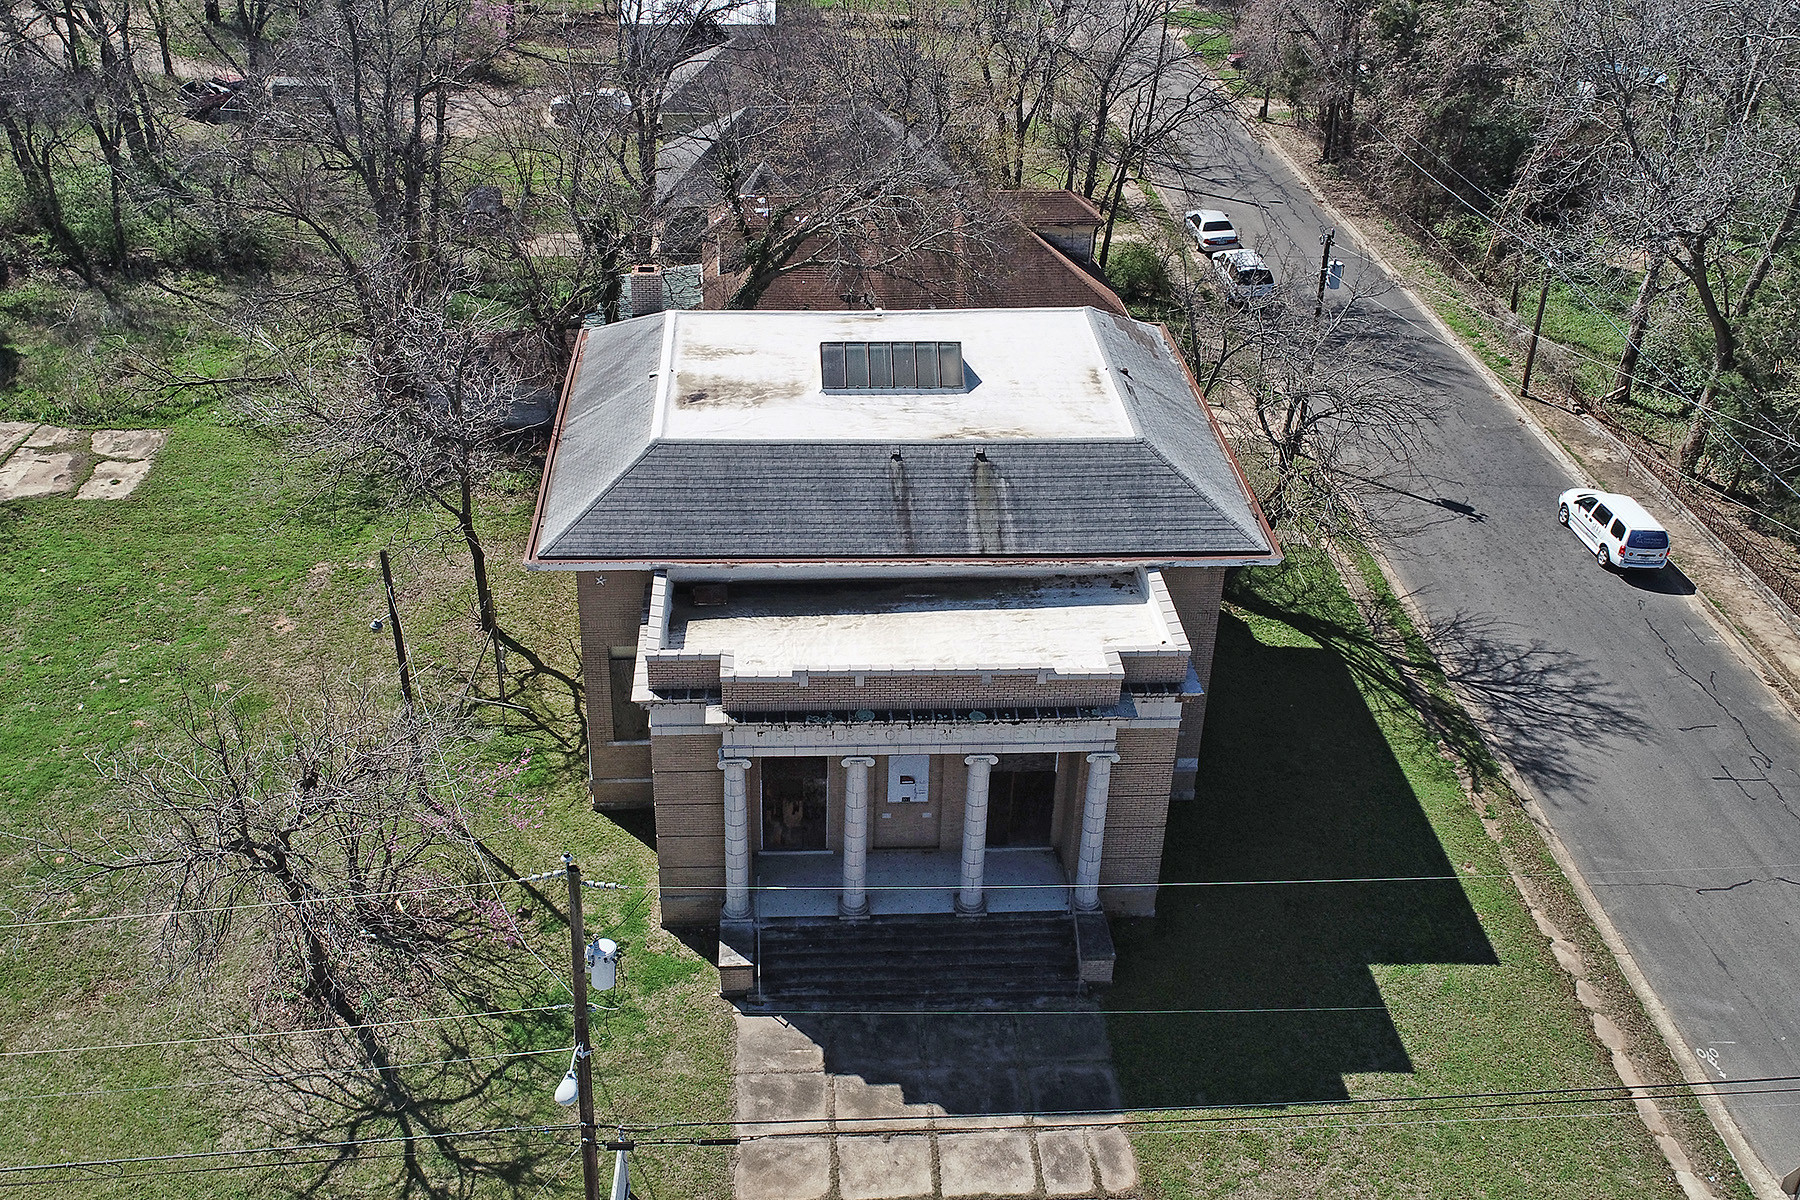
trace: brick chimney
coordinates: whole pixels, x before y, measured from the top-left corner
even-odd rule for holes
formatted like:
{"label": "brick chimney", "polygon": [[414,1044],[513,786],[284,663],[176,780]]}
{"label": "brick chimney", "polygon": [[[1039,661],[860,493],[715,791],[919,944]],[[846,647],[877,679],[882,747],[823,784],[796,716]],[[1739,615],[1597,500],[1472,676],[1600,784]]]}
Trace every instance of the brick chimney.
{"label": "brick chimney", "polygon": [[662,311],[664,307],[663,277],[660,266],[656,264],[640,264],[633,267],[629,275],[629,288],[630,310],[633,317],[648,315]]}

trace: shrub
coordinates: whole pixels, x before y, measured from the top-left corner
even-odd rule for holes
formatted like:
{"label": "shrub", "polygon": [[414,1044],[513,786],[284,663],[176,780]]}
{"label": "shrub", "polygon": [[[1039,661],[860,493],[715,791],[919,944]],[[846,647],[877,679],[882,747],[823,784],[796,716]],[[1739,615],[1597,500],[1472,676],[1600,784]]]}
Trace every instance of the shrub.
{"label": "shrub", "polygon": [[1109,256],[1105,274],[1127,304],[1164,301],[1172,297],[1172,286],[1165,263],[1148,245],[1133,242],[1119,245]]}

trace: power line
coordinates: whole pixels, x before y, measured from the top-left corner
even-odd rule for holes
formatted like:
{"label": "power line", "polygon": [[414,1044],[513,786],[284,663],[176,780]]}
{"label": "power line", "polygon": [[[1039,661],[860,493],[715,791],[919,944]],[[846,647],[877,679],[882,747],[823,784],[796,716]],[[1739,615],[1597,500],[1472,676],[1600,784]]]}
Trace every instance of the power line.
{"label": "power line", "polygon": [[431,1066],[442,1066],[568,1053],[567,1045],[543,1049],[392,1064],[385,1067],[357,1067],[327,1068],[282,1075],[241,1074],[222,1079],[168,1084],[121,1087],[104,1087],[15,1095],[0,1095],[0,1103],[9,1103],[97,1095],[109,1095],[196,1089],[247,1083],[279,1083],[332,1076],[373,1074]]}
{"label": "power line", "polygon": [[[1378,124],[1371,122],[1371,127],[1404,159],[1422,175],[1496,229],[1517,236],[1532,251],[1542,256],[1547,268],[1552,271],[1591,309],[1605,320],[1630,343],[1630,335],[1604,307],[1596,302],[1555,262],[1553,257],[1514,230],[1507,228],[1434,175],[1415,159]],[[1710,406],[1704,406],[1696,399],[1688,396],[1677,384],[1667,390],[1709,415],[1739,424],[1767,436],[1768,432]],[[1719,433],[1760,466],[1778,483],[1799,498],[1800,491],[1755,455],[1728,431],[1721,429]],[[1640,358],[1674,385],[1673,376],[1653,358],[1644,358],[1640,347]],[[1477,193],[1491,205],[1498,202],[1476,187]],[[1422,147],[1443,161],[1435,150],[1421,142]]]}
{"label": "power line", "polygon": [[279,1030],[243,1034],[171,1039],[143,1042],[51,1047],[37,1049],[0,1051],[0,1059],[64,1053],[79,1053],[159,1048],[175,1046],[218,1044],[321,1033],[354,1032],[358,1030],[470,1020],[568,1010],[571,1005],[561,1004],[514,1009],[431,1017],[402,1018],[387,1021],[369,1022],[354,1026],[337,1025],[291,1030]]}
{"label": "power line", "polygon": [[[1048,1111],[1017,1115],[1035,1118],[1134,1118],[1150,1122],[1205,1119],[1198,1114],[1222,1113],[1235,1114],[1250,1110],[1353,1108],[1383,1104],[1434,1105],[1445,1111],[1461,1108],[1560,1103],[1615,1102],[1638,1099],[1683,1098],[1701,1088],[1722,1088],[1753,1084],[1800,1084],[1800,1076],[1787,1075],[1694,1083],[1683,1081],[1660,1084],[1616,1084],[1544,1089],[1432,1094],[1409,1096],[1396,1095],[1203,1104],[1159,1108],[1148,1114],[1144,1109],[1113,1108]],[[817,1119],[775,1118],[764,1120],[679,1121],[627,1124],[621,1129],[648,1132],[684,1128],[714,1128],[735,1124],[759,1127],[786,1125],[816,1127]],[[1800,1087],[1750,1089],[1709,1093],[1724,1096],[1800,1093]],[[893,1121],[942,1120],[943,1114],[904,1114],[894,1117],[845,1119]],[[1624,1096],[1603,1096],[1596,1093],[1622,1091],[1632,1093]],[[1302,1117],[1318,1114],[1304,1112],[1291,1115]],[[1181,1116],[1161,1117],[1162,1112]],[[1476,1102],[1466,1105],[1446,1102]],[[1283,1119],[1290,1114],[1274,1113]],[[1417,1108],[1393,1111],[1421,1111]]]}
{"label": "power line", "polygon": [[577,1126],[565,1123],[554,1125],[520,1125],[456,1131],[429,1131],[421,1133],[329,1142],[306,1142],[287,1145],[123,1157],[117,1158],[0,1166],[0,1174],[17,1174],[27,1172],[61,1170],[83,1170],[159,1162],[170,1162],[279,1153],[355,1148],[367,1145],[379,1145],[419,1141],[434,1141],[448,1138],[497,1136],[511,1133],[554,1132],[570,1130]]}
{"label": "power line", "polygon": [[[179,908],[154,912],[140,912],[42,919],[0,924],[0,931],[20,930],[70,925],[120,922],[135,920],[158,920],[177,917],[325,904],[348,900],[383,900],[453,890],[475,889],[537,882],[560,875],[560,871],[499,880],[486,879],[453,884],[434,885],[383,892],[357,893],[335,893],[304,897],[300,899]],[[628,885],[598,880],[584,881],[584,885],[603,890],[641,890],[648,885]]]}

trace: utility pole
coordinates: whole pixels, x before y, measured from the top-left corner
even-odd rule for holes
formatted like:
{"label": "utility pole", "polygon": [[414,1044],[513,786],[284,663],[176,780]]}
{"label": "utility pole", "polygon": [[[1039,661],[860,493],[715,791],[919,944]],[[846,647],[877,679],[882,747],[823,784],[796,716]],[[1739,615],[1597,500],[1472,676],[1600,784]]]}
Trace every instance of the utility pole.
{"label": "utility pole", "polygon": [[379,561],[384,583],[389,619],[399,672],[400,685],[407,713],[410,717],[414,710],[414,698],[411,684],[410,669],[397,607],[396,596],[387,550],[383,549],[379,554]]}
{"label": "utility pole", "polygon": [[1320,238],[1322,246],[1322,257],[1320,266],[1315,309],[1315,320],[1321,316],[1324,296],[1330,271],[1332,249],[1335,236],[1335,227],[1321,231]]}
{"label": "utility pole", "polygon": [[582,910],[582,887],[580,869],[568,853],[564,857],[569,893],[569,920],[574,1020],[575,1060],[585,1200],[600,1200],[600,1171],[591,1075],[591,1046],[589,1041],[588,972]]}
{"label": "utility pole", "polygon": [[1549,277],[1549,267],[1546,263],[1538,301],[1522,379],[1520,395],[1524,398],[1531,398],[1529,387],[1538,346],[1540,333],[1546,305]]}

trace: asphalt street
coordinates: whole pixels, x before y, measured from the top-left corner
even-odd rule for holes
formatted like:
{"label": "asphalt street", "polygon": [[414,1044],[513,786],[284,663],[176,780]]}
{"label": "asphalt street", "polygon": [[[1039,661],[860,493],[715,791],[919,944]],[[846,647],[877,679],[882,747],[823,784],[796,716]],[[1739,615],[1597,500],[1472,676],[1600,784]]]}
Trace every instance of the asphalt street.
{"label": "asphalt street", "polygon": [[[1405,589],[1433,627],[1448,668],[1478,700],[1504,751],[1538,792],[1543,809],[1692,1051],[1719,1080],[1800,1076],[1800,728],[1731,642],[1710,623],[1679,564],[1644,579],[1606,571],[1555,517],[1558,493],[1581,483],[1396,287],[1380,292],[1381,273],[1341,228],[1335,246],[1350,283],[1366,291],[1394,355],[1444,405],[1399,504],[1409,530],[1384,547]],[[1223,145],[1195,144],[1186,163],[1157,172],[1170,206],[1222,208],[1281,275],[1317,278],[1320,230],[1331,223],[1278,155],[1240,132]],[[1765,1165],[1778,1177],[1800,1165],[1800,1092],[1732,1098],[1726,1105]]]}

